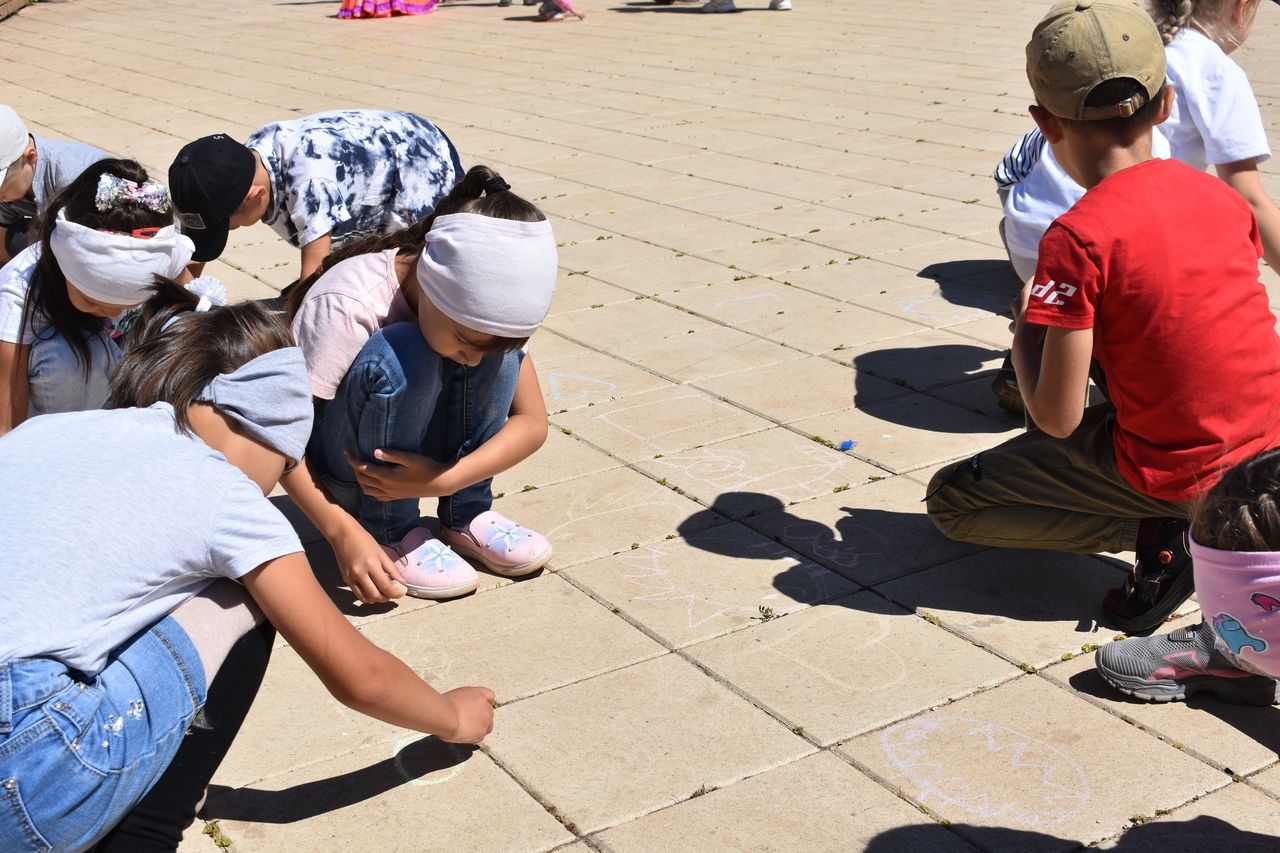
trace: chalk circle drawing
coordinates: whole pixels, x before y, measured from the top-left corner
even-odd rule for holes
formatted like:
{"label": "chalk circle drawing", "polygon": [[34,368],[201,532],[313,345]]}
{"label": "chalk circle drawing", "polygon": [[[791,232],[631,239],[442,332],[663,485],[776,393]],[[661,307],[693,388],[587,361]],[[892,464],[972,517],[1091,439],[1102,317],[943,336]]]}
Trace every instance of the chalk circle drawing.
{"label": "chalk circle drawing", "polygon": [[[729,616],[750,617],[759,615],[760,600],[753,600],[747,604],[722,600],[710,589],[692,589],[689,580],[673,577],[672,562],[684,563],[688,561],[687,554],[678,553],[685,547],[675,540],[646,546],[615,556],[616,561],[624,567],[623,579],[637,589],[630,601],[675,602],[685,604],[687,629],[695,629],[714,620]],[[825,569],[811,563],[796,563],[793,556],[786,566],[779,564],[778,568],[788,574],[784,585],[779,587],[780,593],[765,594],[763,601],[774,601],[785,598],[802,602],[823,601],[836,591],[831,582],[838,579]],[[785,548],[767,540],[743,542],[739,533],[735,536],[727,536],[738,556],[764,560],[784,560],[792,555]],[[705,541],[707,534],[693,534]]]}
{"label": "chalk circle drawing", "polygon": [[831,493],[833,488],[849,483],[841,481],[840,473],[852,463],[849,457],[816,447],[800,449],[790,464],[771,456],[758,473],[754,470],[751,458],[746,452],[720,447],[704,447],[655,460],[653,464],[723,492],[736,491],[756,491],[773,496],[786,503]]}
{"label": "chalk circle drawing", "polygon": [[618,388],[616,383],[590,376],[562,371],[552,371],[546,375],[549,394],[557,403],[571,404],[583,401],[594,394],[606,394]]}
{"label": "chalk circle drawing", "polygon": [[1004,725],[958,715],[933,714],[892,725],[879,738],[885,755],[916,789],[905,792],[952,821],[973,818],[1002,825],[1034,827],[1060,823],[1083,809],[1092,795],[1085,770],[1063,750]]}
{"label": "chalk circle drawing", "polygon": [[394,745],[393,756],[395,767],[407,784],[418,786],[433,786],[446,783],[458,777],[465,767],[467,755],[459,745],[436,740],[422,747],[424,751],[442,752],[452,760],[452,766],[424,774],[413,770],[406,760],[406,753],[414,746],[422,743],[425,738],[421,735],[410,735],[400,740]]}

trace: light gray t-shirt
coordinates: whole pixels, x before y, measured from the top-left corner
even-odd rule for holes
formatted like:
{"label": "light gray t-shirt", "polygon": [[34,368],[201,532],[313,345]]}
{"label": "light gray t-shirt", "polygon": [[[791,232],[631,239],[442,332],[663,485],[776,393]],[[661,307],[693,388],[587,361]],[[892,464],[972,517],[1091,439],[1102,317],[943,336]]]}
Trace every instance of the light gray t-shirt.
{"label": "light gray t-shirt", "polygon": [[38,157],[34,168],[32,193],[35,199],[20,199],[14,202],[0,203],[0,227],[6,227],[24,218],[33,217],[43,212],[52,196],[76,179],[88,166],[110,156],[96,147],[84,143],[47,139],[33,134]]}
{"label": "light gray t-shirt", "polygon": [[162,618],[218,577],[237,579],[272,559],[303,550],[291,525],[245,474],[199,439],[176,432],[172,408],[162,402],[149,408],[80,412],[36,417],[0,439],[0,638],[0,662],[29,657],[51,657],[91,677],[103,669],[111,652],[137,633]]}

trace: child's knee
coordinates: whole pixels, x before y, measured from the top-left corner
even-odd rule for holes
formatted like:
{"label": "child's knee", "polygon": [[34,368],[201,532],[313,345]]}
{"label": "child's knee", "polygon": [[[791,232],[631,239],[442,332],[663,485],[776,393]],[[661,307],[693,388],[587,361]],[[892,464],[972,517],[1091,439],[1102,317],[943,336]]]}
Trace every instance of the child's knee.
{"label": "child's knee", "polygon": [[960,495],[956,485],[957,478],[969,476],[966,471],[970,462],[966,461],[949,464],[935,472],[928,485],[925,496],[926,511],[929,518],[943,535],[950,539],[962,539],[958,528],[967,514],[955,499]]}

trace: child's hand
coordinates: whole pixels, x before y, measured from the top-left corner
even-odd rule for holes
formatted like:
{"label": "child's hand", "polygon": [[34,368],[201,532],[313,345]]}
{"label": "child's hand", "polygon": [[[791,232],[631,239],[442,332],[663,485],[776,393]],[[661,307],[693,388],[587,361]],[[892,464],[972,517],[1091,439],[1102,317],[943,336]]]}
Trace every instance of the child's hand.
{"label": "child's hand", "polygon": [[331,542],[342,578],[359,601],[369,604],[382,603],[401,597],[406,593],[406,588],[395,564],[373,537],[361,527],[354,525],[351,529]]}
{"label": "child's hand", "polygon": [[454,689],[443,694],[455,709],[458,720],[457,726],[453,732],[438,735],[448,742],[474,744],[479,742],[492,731],[493,723],[495,693],[487,687],[468,686]]}
{"label": "child's hand", "polygon": [[361,490],[368,496],[384,501],[413,498],[438,497],[454,494],[457,490],[447,477],[451,467],[421,454],[383,449],[377,449],[375,453],[375,462],[367,463],[346,452],[346,457],[354,472]]}

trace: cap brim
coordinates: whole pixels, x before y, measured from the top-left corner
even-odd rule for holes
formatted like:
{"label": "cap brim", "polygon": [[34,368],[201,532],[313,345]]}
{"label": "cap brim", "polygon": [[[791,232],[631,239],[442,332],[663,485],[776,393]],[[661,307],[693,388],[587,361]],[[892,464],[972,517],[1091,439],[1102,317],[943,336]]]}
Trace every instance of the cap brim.
{"label": "cap brim", "polygon": [[217,259],[222,254],[228,240],[229,232],[229,222],[224,224],[203,229],[183,229],[183,233],[192,240],[195,250],[192,259],[197,262],[205,263]]}

